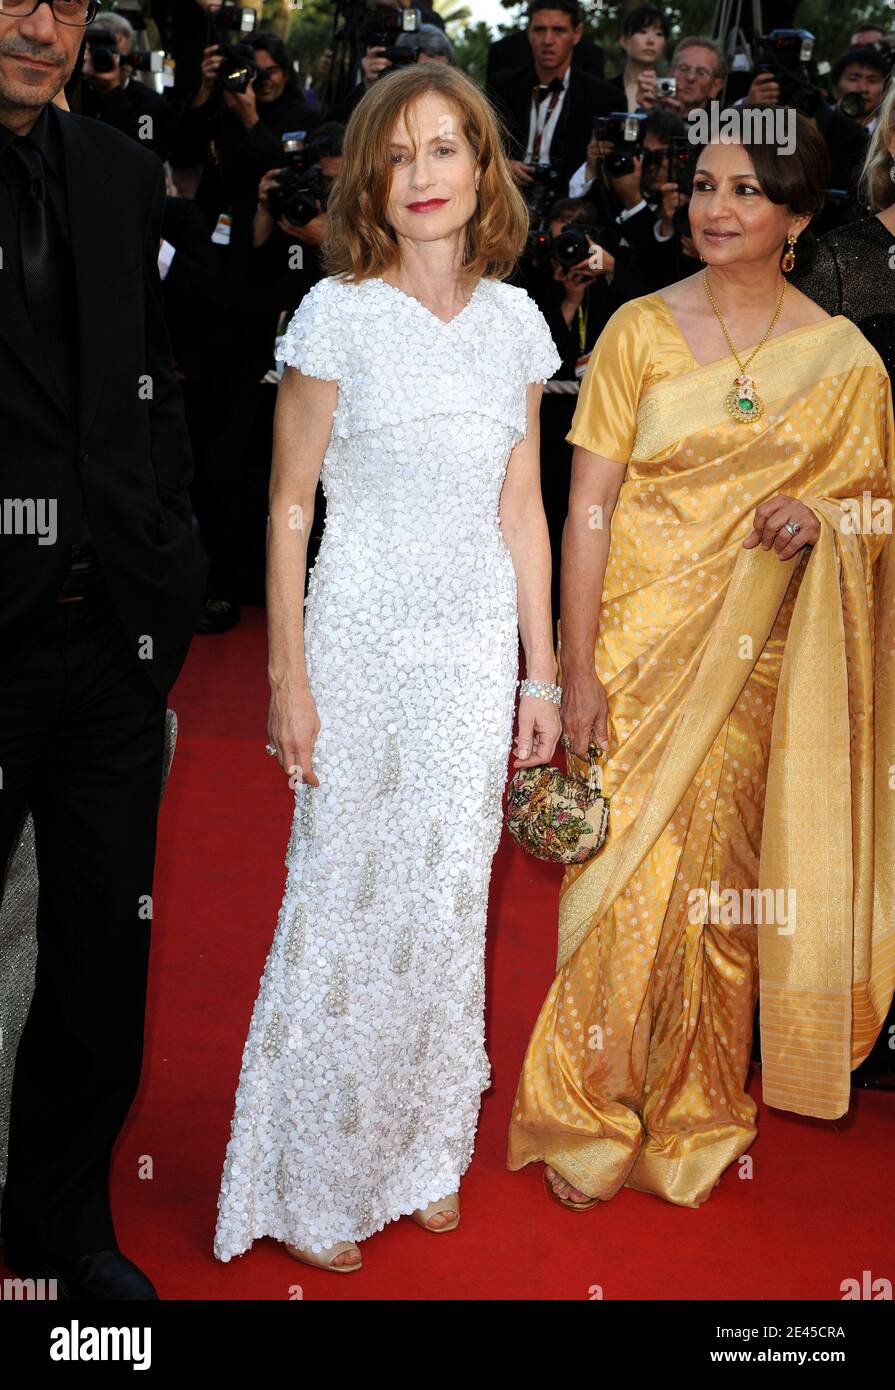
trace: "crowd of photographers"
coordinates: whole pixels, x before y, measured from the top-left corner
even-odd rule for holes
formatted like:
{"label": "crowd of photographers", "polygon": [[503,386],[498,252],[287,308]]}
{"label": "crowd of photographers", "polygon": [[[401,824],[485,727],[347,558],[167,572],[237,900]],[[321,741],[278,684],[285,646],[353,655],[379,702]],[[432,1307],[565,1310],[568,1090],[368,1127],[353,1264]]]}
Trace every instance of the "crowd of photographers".
{"label": "crowd of photographers", "polygon": [[[276,373],[274,339],[322,271],[318,252],[325,233],[328,190],[339,170],[343,125],[368,86],[408,62],[453,62],[453,51],[438,13],[392,0],[347,8],[345,23],[313,73],[304,75],[278,35],[257,30],[254,10],[200,0],[132,0],[99,17],[88,33],[79,96],[80,109],[152,145],[168,168],[169,195],[159,262],[172,342],[190,427],[196,466],[193,505],[212,564],[201,632],[222,632],[239,620],[241,602],[263,600],[263,552]],[[533,0],[525,26],[490,45],[485,88],[506,126],[512,173],[530,211],[531,237],[516,274],[545,315],[564,363],[544,391],[541,423],[544,501],[554,547],[554,616],[558,610],[559,541],[568,493],[572,449],[565,440],[588,355],[609,316],[625,300],[655,290],[699,269],[687,216],[695,147],[687,136],[689,114],[714,104],[796,108],[813,119],[829,145],[833,174],[818,234],[861,217],[856,182],[895,54],[895,35],[865,24],[851,35],[848,50],[822,59],[805,30],[777,30],[751,38],[751,64],[728,64],[722,45],[705,36],[682,37],[671,49],[669,15],[646,4],[627,14],[613,56],[585,37],[576,0]],[[312,557],[324,523],[321,492],[309,553]]]}

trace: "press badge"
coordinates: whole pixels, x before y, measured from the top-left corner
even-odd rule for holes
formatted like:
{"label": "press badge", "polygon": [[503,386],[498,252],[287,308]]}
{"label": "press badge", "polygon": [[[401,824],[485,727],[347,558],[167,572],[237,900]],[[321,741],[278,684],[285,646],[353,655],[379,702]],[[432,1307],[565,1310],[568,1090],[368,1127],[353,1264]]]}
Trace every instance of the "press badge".
{"label": "press badge", "polygon": [[575,374],[578,379],[582,379],[586,371],[591,353],[588,352],[578,357],[576,361],[575,368]]}

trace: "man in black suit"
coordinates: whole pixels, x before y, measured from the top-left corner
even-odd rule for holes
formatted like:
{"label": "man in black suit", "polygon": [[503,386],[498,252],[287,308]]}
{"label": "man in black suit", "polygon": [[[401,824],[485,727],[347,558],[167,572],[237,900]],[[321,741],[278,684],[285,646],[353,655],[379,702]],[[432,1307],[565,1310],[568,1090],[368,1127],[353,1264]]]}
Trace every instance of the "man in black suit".
{"label": "man in black suit", "polygon": [[[495,79],[499,73],[526,65],[530,57],[530,44],[527,26],[511,32],[500,37],[489,45],[486,62],[485,89],[490,97]],[[573,55],[573,65],[600,79],[604,76],[604,52],[601,46],[584,36],[576,46]]]}
{"label": "man in black suit", "polygon": [[0,1216],[7,1264],[17,1275],[57,1277],[60,1297],[100,1299],[156,1299],[152,1283],[118,1248],[109,1203],[110,1155],[139,1083],[152,907],[151,899],[167,693],[182,666],[203,598],[207,560],[193,533],[188,490],[193,465],[162,310],[158,265],[165,186],[159,158],[119,131],[51,104],[74,68],[95,0],[5,0],[0,16],[0,370],[0,480],[0,877],[5,869],[25,806],[33,815],[40,885],[36,987],[17,1055],[12,1089],[7,1177]]}
{"label": "man in black suit", "polygon": [[583,37],[583,24],[576,0],[557,0],[547,5],[543,0],[533,0],[528,12],[528,34],[532,57],[526,66],[494,74],[490,96],[506,125],[510,136],[510,165],[514,178],[523,190],[534,181],[528,165],[553,163],[557,173],[555,196],[565,196],[571,176],[585,160],[595,114],[607,114],[619,108],[618,93],[607,83],[572,65],[572,53]]}

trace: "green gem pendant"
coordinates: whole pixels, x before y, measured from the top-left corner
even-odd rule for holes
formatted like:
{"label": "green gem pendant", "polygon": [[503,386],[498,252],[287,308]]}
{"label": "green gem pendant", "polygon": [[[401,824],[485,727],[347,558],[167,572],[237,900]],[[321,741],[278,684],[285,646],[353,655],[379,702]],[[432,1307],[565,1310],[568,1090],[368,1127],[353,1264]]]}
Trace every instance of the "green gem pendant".
{"label": "green gem pendant", "polygon": [[763,403],[758,393],[752,378],[744,374],[736,378],[734,386],[725,399],[725,407],[734,419],[741,422],[750,422],[759,418],[763,410]]}

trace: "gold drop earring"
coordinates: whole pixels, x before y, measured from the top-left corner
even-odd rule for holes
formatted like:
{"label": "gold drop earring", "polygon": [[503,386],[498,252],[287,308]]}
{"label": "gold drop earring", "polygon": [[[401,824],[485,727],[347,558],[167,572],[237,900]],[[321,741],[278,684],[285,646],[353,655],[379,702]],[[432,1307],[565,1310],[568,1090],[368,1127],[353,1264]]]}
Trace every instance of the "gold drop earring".
{"label": "gold drop earring", "polygon": [[796,242],[796,237],[791,232],[787,238],[787,248],[783,256],[781,263],[781,268],[784,273],[788,273],[793,270],[795,263],[794,249]]}

